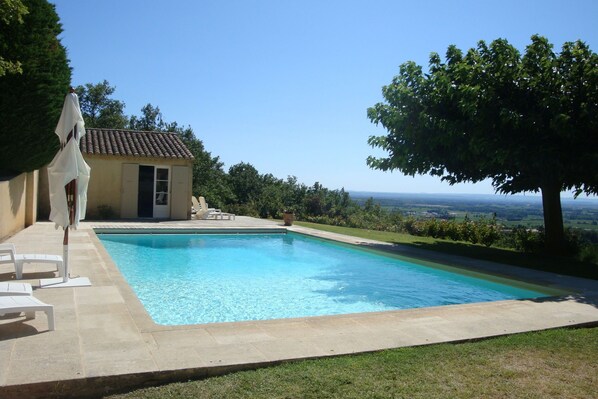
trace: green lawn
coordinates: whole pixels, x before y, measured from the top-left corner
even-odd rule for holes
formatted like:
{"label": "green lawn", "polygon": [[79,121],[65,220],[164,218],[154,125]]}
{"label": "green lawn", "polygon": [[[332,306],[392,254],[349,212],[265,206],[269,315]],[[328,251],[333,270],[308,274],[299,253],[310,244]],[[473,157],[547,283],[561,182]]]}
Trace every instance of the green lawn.
{"label": "green lawn", "polygon": [[139,390],[109,398],[352,398],[595,398],[598,391],[598,328],[575,329],[563,329],[515,335],[461,344],[444,344],[389,350],[376,353],[287,363],[276,367],[234,373],[224,376]]}
{"label": "green lawn", "polygon": [[305,222],[295,222],[297,225],[331,232],[391,243],[401,244],[418,248],[474,258],[512,265],[594,279],[598,279],[598,265],[587,262],[582,262],[577,259],[536,254],[522,253],[509,249],[476,245],[470,243],[416,236],[405,234],[334,226]]}

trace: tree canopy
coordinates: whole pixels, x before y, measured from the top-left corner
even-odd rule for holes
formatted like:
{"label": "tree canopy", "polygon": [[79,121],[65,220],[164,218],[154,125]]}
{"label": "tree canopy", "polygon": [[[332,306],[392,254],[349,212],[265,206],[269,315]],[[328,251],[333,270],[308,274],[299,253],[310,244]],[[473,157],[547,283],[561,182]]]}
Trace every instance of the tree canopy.
{"label": "tree canopy", "polygon": [[454,46],[448,48],[444,63],[436,52],[431,54],[427,74],[412,61],[401,65],[399,73],[383,91],[385,101],[368,109],[368,117],[373,123],[380,124],[388,131],[387,135],[369,137],[369,144],[389,152],[387,157],[369,157],[367,162],[370,167],[382,170],[399,170],[407,175],[428,174],[438,176],[452,184],[460,182],[477,182],[490,177],[497,191],[510,194],[527,191],[542,192],[547,245],[554,249],[560,248],[563,238],[563,226],[560,199],[561,190],[573,190],[577,193],[598,194],[598,64],[598,56],[582,41],[566,42],[558,55],[546,38],[533,35],[524,55],[504,39],[495,40],[489,46],[483,41],[465,53]]}
{"label": "tree canopy", "polygon": [[78,95],[80,103],[81,111],[87,127],[123,129],[127,127],[128,119],[124,113],[125,104],[118,100],[110,98],[115,91],[115,87],[110,86],[109,82],[105,80],[97,84],[86,83],[88,84],[78,86],[75,90]]}
{"label": "tree canopy", "polygon": [[[28,13],[27,7],[23,4],[21,0],[0,0],[0,22],[7,26],[11,24],[23,24],[23,16]],[[21,64],[19,60],[7,60],[3,58],[4,50],[0,45],[0,77],[6,74],[22,73]],[[1,40],[0,43],[4,43]]]}
{"label": "tree canopy", "polygon": [[54,5],[50,4],[45,0],[27,0],[22,2],[30,12],[22,16],[23,23],[0,24],[0,41],[3,53],[7,59],[20,61],[22,73],[8,74],[0,77],[0,119],[2,123],[0,134],[0,170],[7,172],[20,172],[34,170],[48,163],[58,149],[59,142],[54,132],[64,100],[69,88],[71,75],[65,49],[58,38],[62,30]]}

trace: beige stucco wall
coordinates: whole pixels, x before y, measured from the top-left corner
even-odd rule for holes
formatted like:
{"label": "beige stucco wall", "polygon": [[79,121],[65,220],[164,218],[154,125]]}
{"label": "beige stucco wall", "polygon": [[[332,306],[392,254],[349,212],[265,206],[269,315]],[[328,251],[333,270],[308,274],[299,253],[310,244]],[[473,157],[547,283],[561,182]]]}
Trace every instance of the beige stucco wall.
{"label": "beige stucco wall", "polygon": [[144,158],[132,157],[96,156],[86,155],[85,160],[91,168],[91,174],[87,198],[87,219],[97,218],[99,215],[98,207],[103,206],[107,206],[111,208],[117,218],[121,216],[122,165],[126,163],[133,163],[141,165],[164,166],[187,166],[189,169],[188,198],[191,198],[192,177],[192,161],[183,159]]}
{"label": "beige stucco wall", "polygon": [[37,182],[38,173],[37,172],[23,173],[9,180],[0,181],[0,242],[35,222],[37,211],[37,202],[36,198]]}

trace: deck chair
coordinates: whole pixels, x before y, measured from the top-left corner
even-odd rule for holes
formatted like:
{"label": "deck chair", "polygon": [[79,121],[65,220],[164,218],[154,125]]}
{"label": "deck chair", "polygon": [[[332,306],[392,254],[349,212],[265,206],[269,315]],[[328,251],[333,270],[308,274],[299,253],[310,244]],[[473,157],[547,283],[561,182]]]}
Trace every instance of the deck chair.
{"label": "deck chair", "polygon": [[0,296],[11,296],[28,295],[32,295],[32,288],[31,284],[26,283],[10,282],[0,282]]}
{"label": "deck chair", "polygon": [[194,214],[194,218],[197,219],[213,219],[215,218],[214,211],[200,209]]}
{"label": "deck chair", "polygon": [[23,265],[26,263],[51,263],[56,264],[59,276],[63,277],[65,272],[64,267],[64,263],[62,257],[58,255],[40,254],[17,254],[14,244],[9,243],[0,244],[0,264],[5,263],[14,263],[16,275],[16,279],[22,279]]}
{"label": "deck chair", "polygon": [[209,208],[203,196],[199,196],[200,207],[201,211],[206,213],[202,214],[206,217],[201,217],[206,219],[212,216],[216,219],[224,219],[225,216],[229,220],[233,219],[234,221],[235,216],[234,214],[222,212],[220,209],[213,208]]}
{"label": "deck chair", "polygon": [[219,209],[213,208],[209,208],[205,200],[205,197],[201,196],[199,196],[200,209],[203,210],[215,212],[221,212],[221,210]]}
{"label": "deck chair", "polygon": [[48,320],[48,328],[51,332],[55,329],[54,310],[53,305],[49,305],[30,295],[17,295],[13,296],[0,296],[0,316],[7,314],[24,312],[26,319],[35,319],[35,312],[40,311],[45,312]]}
{"label": "deck chair", "polygon": [[201,206],[199,202],[196,197],[192,196],[191,195],[192,209],[191,207],[192,213],[192,215],[194,215],[198,213],[201,209]]}
{"label": "deck chair", "polygon": [[[217,219],[216,215],[222,212],[219,209],[209,208],[203,196],[198,196],[199,200],[194,206],[197,210],[195,214],[195,219],[211,219],[215,218]],[[192,200],[196,199],[192,196]]]}

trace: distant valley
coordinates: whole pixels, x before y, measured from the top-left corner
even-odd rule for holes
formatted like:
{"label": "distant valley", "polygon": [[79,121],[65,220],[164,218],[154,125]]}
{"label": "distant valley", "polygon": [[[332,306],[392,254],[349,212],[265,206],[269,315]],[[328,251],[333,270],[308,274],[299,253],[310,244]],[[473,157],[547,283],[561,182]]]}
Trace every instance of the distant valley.
{"label": "distant valley", "polygon": [[[542,198],[538,195],[508,195],[464,194],[425,194],[403,193],[385,193],[349,191],[351,198],[362,206],[371,197],[375,204],[389,210],[397,210],[407,216],[420,217],[453,218],[461,221],[467,214],[469,218],[477,218],[482,216],[490,218],[495,214],[500,223],[510,226],[522,225],[532,227],[543,225]],[[598,231],[598,198],[581,196],[577,199],[569,198],[562,198],[563,217],[566,226]]]}

